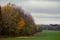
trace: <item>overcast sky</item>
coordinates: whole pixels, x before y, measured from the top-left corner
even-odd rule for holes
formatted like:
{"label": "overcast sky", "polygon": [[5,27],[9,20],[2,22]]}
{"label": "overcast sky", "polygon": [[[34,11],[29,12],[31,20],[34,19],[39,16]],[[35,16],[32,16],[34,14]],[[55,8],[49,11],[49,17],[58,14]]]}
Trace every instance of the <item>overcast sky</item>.
{"label": "overcast sky", "polygon": [[13,3],[14,3],[19,6],[20,6],[26,11],[30,12],[30,13],[33,17],[36,24],[60,24],[60,0],[0,0],[0,5],[3,6],[7,4],[5,3],[10,3],[8,2]]}

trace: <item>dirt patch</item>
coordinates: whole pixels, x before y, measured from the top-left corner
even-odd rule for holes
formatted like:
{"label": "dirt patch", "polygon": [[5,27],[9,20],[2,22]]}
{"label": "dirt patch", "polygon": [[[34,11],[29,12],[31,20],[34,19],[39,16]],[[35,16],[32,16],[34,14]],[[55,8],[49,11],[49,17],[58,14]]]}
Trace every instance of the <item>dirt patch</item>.
{"label": "dirt patch", "polygon": [[20,37],[15,37],[18,38],[34,38],[31,36],[18,36]]}

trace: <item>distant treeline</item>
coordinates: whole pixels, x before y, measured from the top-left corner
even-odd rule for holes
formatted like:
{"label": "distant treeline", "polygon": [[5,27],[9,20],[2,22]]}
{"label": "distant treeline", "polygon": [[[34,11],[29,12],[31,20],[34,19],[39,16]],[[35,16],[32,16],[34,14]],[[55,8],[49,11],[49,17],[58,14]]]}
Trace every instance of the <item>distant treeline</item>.
{"label": "distant treeline", "polygon": [[60,30],[60,25],[58,24],[51,24],[49,25],[39,25],[39,27],[43,30]]}
{"label": "distant treeline", "polygon": [[37,32],[38,29],[37,28],[32,17],[29,13],[25,12],[24,11],[21,7],[19,7],[14,4],[8,3],[7,5],[2,7],[0,5],[0,35],[14,36],[28,35],[31,35]]}

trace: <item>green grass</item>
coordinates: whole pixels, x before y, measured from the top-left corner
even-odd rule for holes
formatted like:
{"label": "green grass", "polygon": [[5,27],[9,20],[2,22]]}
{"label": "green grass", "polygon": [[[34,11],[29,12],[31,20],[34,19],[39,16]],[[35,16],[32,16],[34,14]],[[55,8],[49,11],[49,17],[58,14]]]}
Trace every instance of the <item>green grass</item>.
{"label": "green grass", "polygon": [[60,40],[60,31],[53,31],[49,30],[51,31],[45,30],[43,32],[39,32],[35,35],[29,38],[0,38],[0,40]]}

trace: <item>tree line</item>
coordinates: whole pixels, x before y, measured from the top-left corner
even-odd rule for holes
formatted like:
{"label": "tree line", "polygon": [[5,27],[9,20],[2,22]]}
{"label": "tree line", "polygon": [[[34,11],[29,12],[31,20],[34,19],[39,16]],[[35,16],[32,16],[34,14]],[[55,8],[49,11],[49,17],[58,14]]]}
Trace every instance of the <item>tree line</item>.
{"label": "tree line", "polygon": [[36,26],[34,22],[33,17],[29,14],[24,12],[24,10],[20,7],[19,7],[14,4],[8,3],[7,5],[2,7],[0,5],[0,35],[14,36],[28,35],[32,35],[37,32]]}

